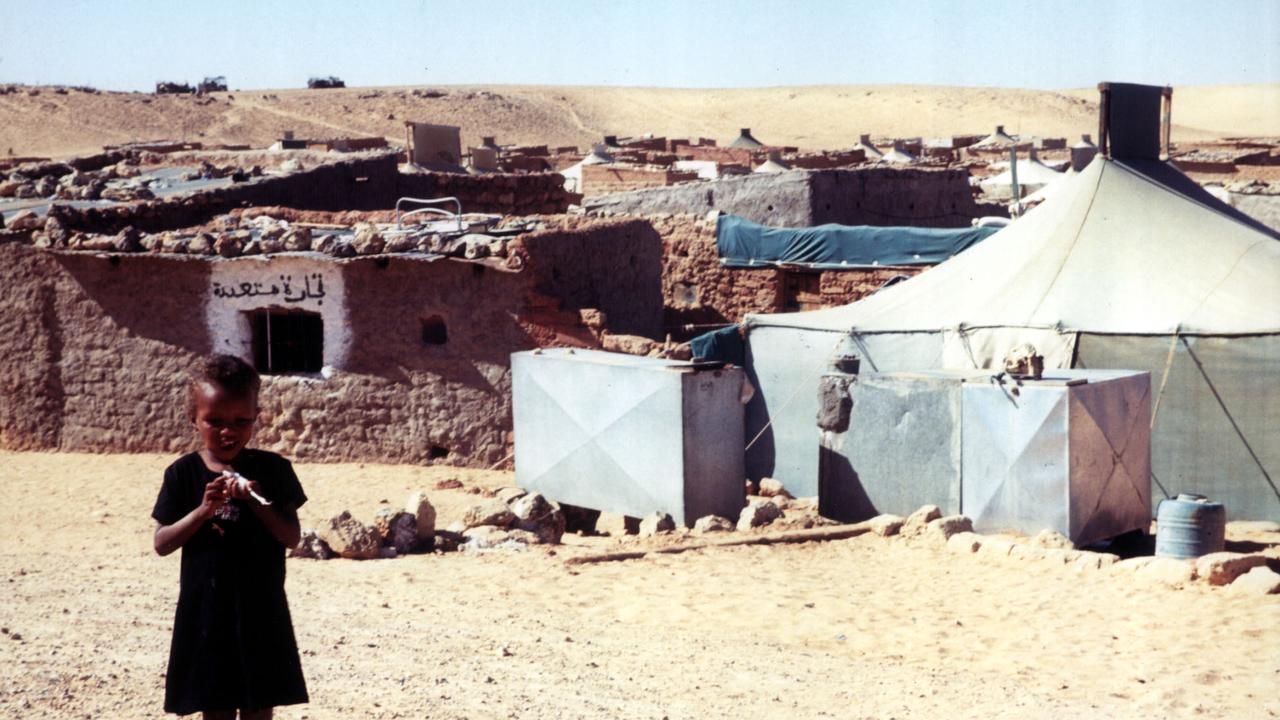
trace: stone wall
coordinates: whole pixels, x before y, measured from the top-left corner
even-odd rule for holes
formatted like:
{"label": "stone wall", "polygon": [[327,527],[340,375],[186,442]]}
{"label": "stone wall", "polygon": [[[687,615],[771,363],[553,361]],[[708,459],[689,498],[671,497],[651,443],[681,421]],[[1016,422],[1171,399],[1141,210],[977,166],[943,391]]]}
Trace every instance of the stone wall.
{"label": "stone wall", "polygon": [[616,164],[588,165],[582,167],[581,194],[589,196],[628,191],[643,188],[668,186],[677,183],[697,180],[697,174],[660,168],[636,167],[626,167]]}
{"label": "stone wall", "polygon": [[[687,215],[662,215],[645,218],[662,238],[664,257],[662,280],[665,330],[678,340],[684,340],[721,325],[740,322],[747,313],[780,313],[795,309],[787,307],[792,300],[786,290],[787,271],[775,268],[761,269],[726,268],[721,265],[716,247],[714,220]],[[816,301],[818,307],[832,307],[851,303],[873,292],[896,275],[914,275],[923,268],[868,268],[815,273],[820,296]]]}
{"label": "stone wall", "polygon": [[[46,251],[20,242],[0,242],[0,393],[0,449],[177,453],[196,447],[185,405],[186,371],[213,347],[236,347],[234,323],[213,322],[214,277],[238,267],[257,272],[267,261],[281,273],[298,271],[307,263],[327,263],[340,273],[341,298],[331,283],[325,303],[343,302],[348,333],[339,365],[313,375],[265,376],[257,444],[306,461],[373,461],[490,466],[503,460],[511,450],[510,353],[560,341],[590,345],[599,334],[582,326],[580,310],[607,308],[623,332],[660,326],[660,240],[643,220],[615,220],[529,234],[522,253],[527,265],[518,273],[500,265],[399,255],[338,260],[315,254],[225,259],[191,256]],[[444,322],[444,342],[424,338],[424,321]],[[280,301],[263,293],[261,310]]]}
{"label": "stone wall", "polygon": [[620,193],[587,199],[586,208],[593,212],[640,215],[671,214],[705,214],[712,209],[776,227],[804,227],[831,222],[852,225],[948,227],[969,227],[971,220],[991,211],[975,204],[965,169],[905,169],[875,166],[849,169],[801,170],[772,174],[757,174],[714,181]]}
{"label": "stone wall", "polygon": [[288,175],[259,177],[225,187],[208,189],[192,195],[156,201],[106,207],[74,208],[62,203],[50,210],[68,229],[112,234],[129,225],[149,233],[198,225],[238,207],[275,206],[324,211],[391,209],[400,197],[458,197],[464,212],[495,213],[507,215],[565,212],[571,199],[563,188],[563,177],[553,173],[516,175],[498,174],[477,176],[443,173],[399,173],[395,154],[371,154],[324,164]]}

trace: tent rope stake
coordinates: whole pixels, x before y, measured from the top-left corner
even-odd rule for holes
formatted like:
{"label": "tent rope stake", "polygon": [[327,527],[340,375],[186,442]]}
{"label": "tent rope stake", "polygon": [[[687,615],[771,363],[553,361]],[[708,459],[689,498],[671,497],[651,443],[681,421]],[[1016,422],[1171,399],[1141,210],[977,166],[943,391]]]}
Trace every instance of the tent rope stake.
{"label": "tent rope stake", "polygon": [[1181,340],[1222,410],[1235,431],[1273,491],[1277,499],[1280,500],[1280,491],[1246,438],[1206,371],[1198,357],[1184,336]]}

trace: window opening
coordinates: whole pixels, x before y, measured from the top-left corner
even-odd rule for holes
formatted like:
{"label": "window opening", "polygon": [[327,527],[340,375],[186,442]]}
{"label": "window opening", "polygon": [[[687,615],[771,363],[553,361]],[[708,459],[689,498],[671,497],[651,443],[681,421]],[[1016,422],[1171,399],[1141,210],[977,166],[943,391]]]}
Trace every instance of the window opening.
{"label": "window opening", "polygon": [[263,374],[318,373],[323,365],[323,322],[320,314],[302,311],[258,310],[250,313],[254,367]]}
{"label": "window opening", "polygon": [[448,339],[447,327],[443,318],[439,315],[432,315],[422,321],[422,325],[421,330],[423,343],[430,345],[442,345],[447,343]]}

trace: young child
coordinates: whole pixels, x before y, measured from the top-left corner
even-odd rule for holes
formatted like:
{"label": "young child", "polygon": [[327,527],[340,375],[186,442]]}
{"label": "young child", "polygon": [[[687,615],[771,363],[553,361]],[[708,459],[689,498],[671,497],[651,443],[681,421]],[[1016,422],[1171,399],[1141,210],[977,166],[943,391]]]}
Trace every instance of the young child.
{"label": "young child", "polygon": [[296,511],[307,499],[289,462],[275,453],[247,448],[258,412],[259,375],[240,358],[214,354],[195,372],[190,387],[190,416],[204,448],[180,458],[168,467],[152,515],[159,524],[154,535],[155,551],[163,557],[182,547],[180,589],[167,673],[164,710],[180,714],[203,712],[206,719],[234,718],[238,709],[243,720],[271,717],[273,706],[308,702],[285,592],[285,548],[297,545],[300,533]]}

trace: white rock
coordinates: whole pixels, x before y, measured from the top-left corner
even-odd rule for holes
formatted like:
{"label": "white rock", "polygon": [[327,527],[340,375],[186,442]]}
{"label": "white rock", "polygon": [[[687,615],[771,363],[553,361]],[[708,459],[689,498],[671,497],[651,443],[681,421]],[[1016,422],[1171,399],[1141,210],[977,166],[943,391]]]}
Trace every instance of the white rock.
{"label": "white rock", "polygon": [[405,511],[415,516],[417,537],[420,543],[427,543],[435,536],[436,511],[428,499],[426,493],[420,491],[410,494],[406,503]]}
{"label": "white rock", "polygon": [[505,528],[511,525],[516,519],[506,503],[500,499],[495,498],[488,501],[472,507],[465,512],[463,518],[463,524],[467,529],[482,526],[493,526]]}
{"label": "white rock", "polygon": [[941,518],[941,512],[937,505],[925,505],[909,515],[901,528],[900,533],[905,536],[913,536],[923,533],[929,522]]}
{"label": "white rock", "polygon": [[1196,566],[1192,561],[1165,557],[1156,557],[1136,570],[1135,576],[1142,581],[1173,586],[1181,585],[1193,581],[1196,577]]}
{"label": "white rock", "polygon": [[537,537],[539,542],[546,544],[559,544],[566,528],[566,518],[559,508],[547,500],[539,493],[519,495],[508,506],[516,519],[514,525],[516,529],[531,532]]}
{"label": "white rock", "polygon": [[978,556],[986,558],[1004,558],[1009,556],[1016,544],[1004,538],[996,537],[984,537],[982,541],[981,546],[978,550]]}
{"label": "white rock", "polygon": [[641,520],[639,527],[639,536],[652,536],[660,534],[666,534],[675,530],[676,526],[672,517],[668,513],[654,512]]}
{"label": "white rock", "polygon": [[972,532],[959,532],[949,537],[946,542],[947,549],[953,552],[964,554],[977,553],[983,545],[983,538]]}
{"label": "white rock", "polygon": [[1228,589],[1234,594],[1259,595],[1280,594],[1280,575],[1266,566],[1258,566],[1239,576],[1232,582]]}
{"label": "white rock", "polygon": [[899,533],[905,521],[901,516],[889,514],[881,514],[867,521],[867,523],[873,533],[883,537],[887,537],[895,535]]}
{"label": "white rock", "polygon": [[925,527],[925,535],[944,543],[953,535],[963,532],[972,532],[973,528],[971,519],[963,515],[951,515],[930,521]]}
{"label": "white rock", "polygon": [[773,497],[778,496],[790,498],[793,496],[786,490],[784,485],[781,481],[771,478],[762,478],[759,483],[759,495],[765,497]]}
{"label": "white rock", "polygon": [[709,515],[698,519],[695,523],[693,529],[693,534],[703,534],[732,531],[734,528],[733,522],[721,516],[713,515]]}
{"label": "white rock", "polygon": [[1074,544],[1065,536],[1055,531],[1049,530],[1043,530],[1031,539],[1032,543],[1043,548],[1070,550],[1074,549]]}
{"label": "white rock", "polygon": [[746,507],[742,510],[736,527],[740,531],[745,531],[753,528],[767,525],[782,516],[782,511],[774,504],[768,500],[758,498],[750,501]]}
{"label": "white rock", "polygon": [[1196,560],[1196,576],[1212,585],[1228,585],[1240,576],[1256,567],[1266,565],[1266,557],[1256,554],[1251,555],[1231,552],[1218,552],[1202,556]]}

